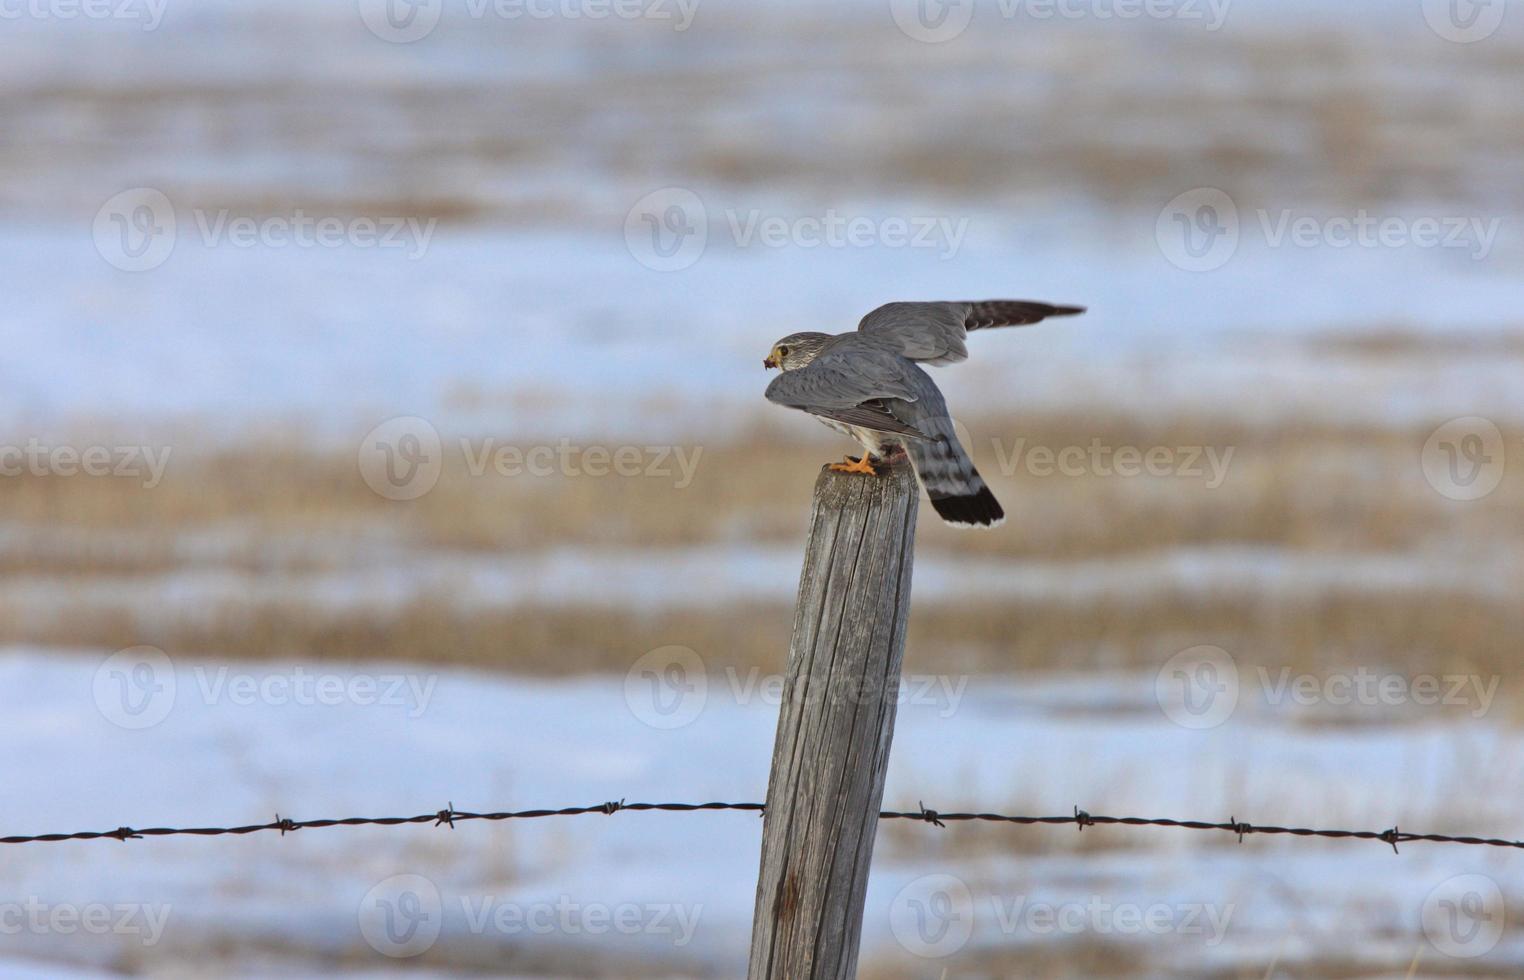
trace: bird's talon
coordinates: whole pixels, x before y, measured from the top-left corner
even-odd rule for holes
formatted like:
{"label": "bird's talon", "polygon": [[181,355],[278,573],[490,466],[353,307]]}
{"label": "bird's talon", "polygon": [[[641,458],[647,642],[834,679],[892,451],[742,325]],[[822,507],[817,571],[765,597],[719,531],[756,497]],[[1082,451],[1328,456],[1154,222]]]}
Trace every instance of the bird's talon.
{"label": "bird's talon", "polygon": [[832,472],[872,475],[878,475],[878,471],[866,454],[860,458],[847,457],[847,462],[832,464],[828,467]]}

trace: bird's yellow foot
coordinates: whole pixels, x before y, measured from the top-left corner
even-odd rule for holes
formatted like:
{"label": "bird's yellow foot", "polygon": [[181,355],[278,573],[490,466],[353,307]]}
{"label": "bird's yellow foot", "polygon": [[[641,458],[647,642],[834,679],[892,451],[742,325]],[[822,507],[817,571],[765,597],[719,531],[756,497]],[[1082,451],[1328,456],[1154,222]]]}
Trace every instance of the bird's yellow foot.
{"label": "bird's yellow foot", "polygon": [[849,456],[844,463],[830,464],[829,469],[834,472],[873,475],[879,475],[866,454],[857,460]]}

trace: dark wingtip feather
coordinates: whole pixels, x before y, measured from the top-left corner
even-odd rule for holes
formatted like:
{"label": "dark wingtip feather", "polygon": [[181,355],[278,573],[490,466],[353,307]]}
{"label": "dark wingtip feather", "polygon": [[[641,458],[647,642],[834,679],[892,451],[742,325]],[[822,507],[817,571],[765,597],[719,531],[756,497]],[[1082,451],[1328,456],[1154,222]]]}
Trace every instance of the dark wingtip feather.
{"label": "dark wingtip feather", "polygon": [[931,503],[941,518],[948,524],[963,527],[994,527],[1003,522],[1005,515],[1000,504],[988,487],[982,487],[977,494],[963,496],[931,497]]}
{"label": "dark wingtip feather", "polygon": [[973,331],[999,327],[1020,326],[1038,323],[1050,317],[1070,316],[1086,313],[1087,307],[1025,300],[986,300],[969,302],[969,311],[964,324],[966,330]]}

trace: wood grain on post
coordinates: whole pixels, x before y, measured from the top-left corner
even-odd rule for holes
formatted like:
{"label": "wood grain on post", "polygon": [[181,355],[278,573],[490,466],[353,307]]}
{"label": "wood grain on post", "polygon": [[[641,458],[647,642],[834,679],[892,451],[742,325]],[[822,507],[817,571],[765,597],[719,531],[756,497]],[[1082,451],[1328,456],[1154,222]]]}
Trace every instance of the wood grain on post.
{"label": "wood grain on post", "polygon": [[855,975],[870,862],[882,800],[905,643],[919,492],[916,477],[903,461],[879,477],[823,471],[817,481],[767,795],[760,868],[748,973],[750,980],[804,980],[808,978],[850,978]]}

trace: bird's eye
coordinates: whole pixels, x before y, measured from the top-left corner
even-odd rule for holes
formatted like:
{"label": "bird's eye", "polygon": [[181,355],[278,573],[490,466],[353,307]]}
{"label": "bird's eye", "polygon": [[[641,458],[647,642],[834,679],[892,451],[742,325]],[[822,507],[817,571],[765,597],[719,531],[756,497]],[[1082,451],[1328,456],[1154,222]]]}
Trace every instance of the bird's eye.
{"label": "bird's eye", "polygon": [[784,357],[788,356],[789,348],[785,346],[781,346],[778,350],[780,357]]}

